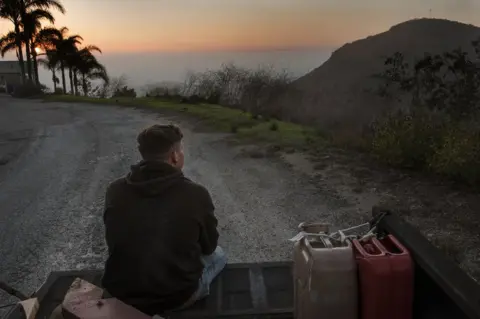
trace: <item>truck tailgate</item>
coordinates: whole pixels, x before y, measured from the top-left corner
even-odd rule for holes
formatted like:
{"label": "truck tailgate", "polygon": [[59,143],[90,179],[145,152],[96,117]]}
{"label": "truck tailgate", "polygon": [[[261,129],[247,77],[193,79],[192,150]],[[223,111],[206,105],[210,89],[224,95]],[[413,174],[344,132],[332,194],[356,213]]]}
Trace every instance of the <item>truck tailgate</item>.
{"label": "truck tailgate", "polygon": [[[168,318],[219,318],[223,317],[242,318],[293,318],[293,295],[292,262],[280,262],[278,263],[234,264],[229,264],[220,275],[211,285],[210,296],[184,311],[169,315]],[[101,287],[102,270],[83,270],[78,271],[53,272],[35,296],[39,298],[40,308],[36,318],[48,318],[52,312],[63,300],[67,291],[75,278],[80,278]]]}

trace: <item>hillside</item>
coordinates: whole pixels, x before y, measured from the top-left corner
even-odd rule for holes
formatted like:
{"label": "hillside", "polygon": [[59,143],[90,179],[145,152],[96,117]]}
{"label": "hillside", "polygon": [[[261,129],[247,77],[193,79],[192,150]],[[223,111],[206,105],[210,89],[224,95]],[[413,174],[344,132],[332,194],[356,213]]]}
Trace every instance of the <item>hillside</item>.
{"label": "hillside", "polygon": [[435,19],[418,19],[405,22],[392,27],[389,31],[346,44],[334,52],[328,61],[311,72],[292,83],[286,92],[277,98],[270,107],[292,120],[307,123],[317,123],[323,126],[332,127],[345,126],[358,128],[367,123],[376,115],[395,106],[368,91],[378,87],[378,83],[370,75],[383,71],[384,58],[398,51],[402,52],[406,58],[413,59],[422,57],[425,52],[440,53],[460,47],[472,53],[471,41],[480,36],[480,28],[475,26],[447,20]]}

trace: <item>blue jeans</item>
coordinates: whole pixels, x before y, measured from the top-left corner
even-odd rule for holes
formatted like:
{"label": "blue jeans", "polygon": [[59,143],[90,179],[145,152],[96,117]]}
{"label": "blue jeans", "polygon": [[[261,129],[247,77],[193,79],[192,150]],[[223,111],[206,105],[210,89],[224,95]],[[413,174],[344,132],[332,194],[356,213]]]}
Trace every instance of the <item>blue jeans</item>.
{"label": "blue jeans", "polygon": [[186,303],[176,310],[181,310],[186,308],[192,305],[197,301],[202,299],[208,296],[210,292],[210,285],[213,281],[225,267],[227,263],[227,259],[223,249],[218,245],[214,252],[210,255],[206,256],[202,256],[202,262],[204,266],[203,272],[201,277],[199,280],[199,285],[197,290],[190,298]]}

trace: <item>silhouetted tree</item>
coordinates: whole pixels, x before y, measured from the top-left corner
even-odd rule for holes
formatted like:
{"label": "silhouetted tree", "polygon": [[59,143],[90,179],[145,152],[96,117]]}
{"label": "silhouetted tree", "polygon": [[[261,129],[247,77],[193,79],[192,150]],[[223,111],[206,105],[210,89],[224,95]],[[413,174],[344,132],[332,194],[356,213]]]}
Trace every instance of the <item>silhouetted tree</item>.
{"label": "silhouetted tree", "polygon": [[383,80],[378,91],[379,95],[386,97],[399,97],[398,91],[393,91],[393,87],[399,88],[401,93],[410,93],[412,107],[423,107],[433,110],[444,111],[457,120],[476,114],[480,108],[480,39],[472,42],[478,58],[474,62],[469,55],[460,48],[452,51],[434,55],[427,53],[415,62],[412,69],[406,62],[402,53],[398,52],[387,58],[384,63],[386,67],[383,72],[374,76]]}

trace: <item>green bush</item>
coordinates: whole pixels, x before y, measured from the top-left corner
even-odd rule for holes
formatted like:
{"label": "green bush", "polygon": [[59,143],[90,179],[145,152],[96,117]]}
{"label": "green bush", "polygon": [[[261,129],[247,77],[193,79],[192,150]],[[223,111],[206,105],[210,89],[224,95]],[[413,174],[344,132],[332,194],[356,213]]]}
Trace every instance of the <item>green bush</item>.
{"label": "green bush", "polygon": [[380,159],[393,166],[420,169],[427,168],[429,162],[442,139],[447,122],[446,116],[425,111],[411,112],[413,113],[398,112],[374,123],[372,135],[371,147],[374,154]]}
{"label": "green bush", "polygon": [[126,86],[125,86],[121,88],[117,88],[113,94],[112,98],[123,97],[129,97],[136,98],[137,95],[135,90],[133,88],[129,88]]}
{"label": "green bush", "polygon": [[276,131],[280,128],[279,127],[277,122],[272,122],[270,125],[269,129],[272,131]]}
{"label": "green bush", "polygon": [[262,115],[256,114],[251,114],[251,119],[256,120],[261,120],[263,119]]}
{"label": "green bush", "polygon": [[465,182],[471,185],[478,185],[480,181],[480,129],[476,127],[468,126],[463,123],[459,123],[448,130],[444,135],[441,143],[437,146],[429,164],[431,169],[435,172],[443,175],[457,181]]}
{"label": "green bush", "polygon": [[371,136],[371,150],[381,160],[398,167],[411,168],[421,170],[427,170],[436,174],[442,175],[450,179],[472,185],[480,185],[480,128],[477,121],[453,121],[444,113],[426,112],[417,112],[410,114],[400,113],[394,114],[375,123]]}

